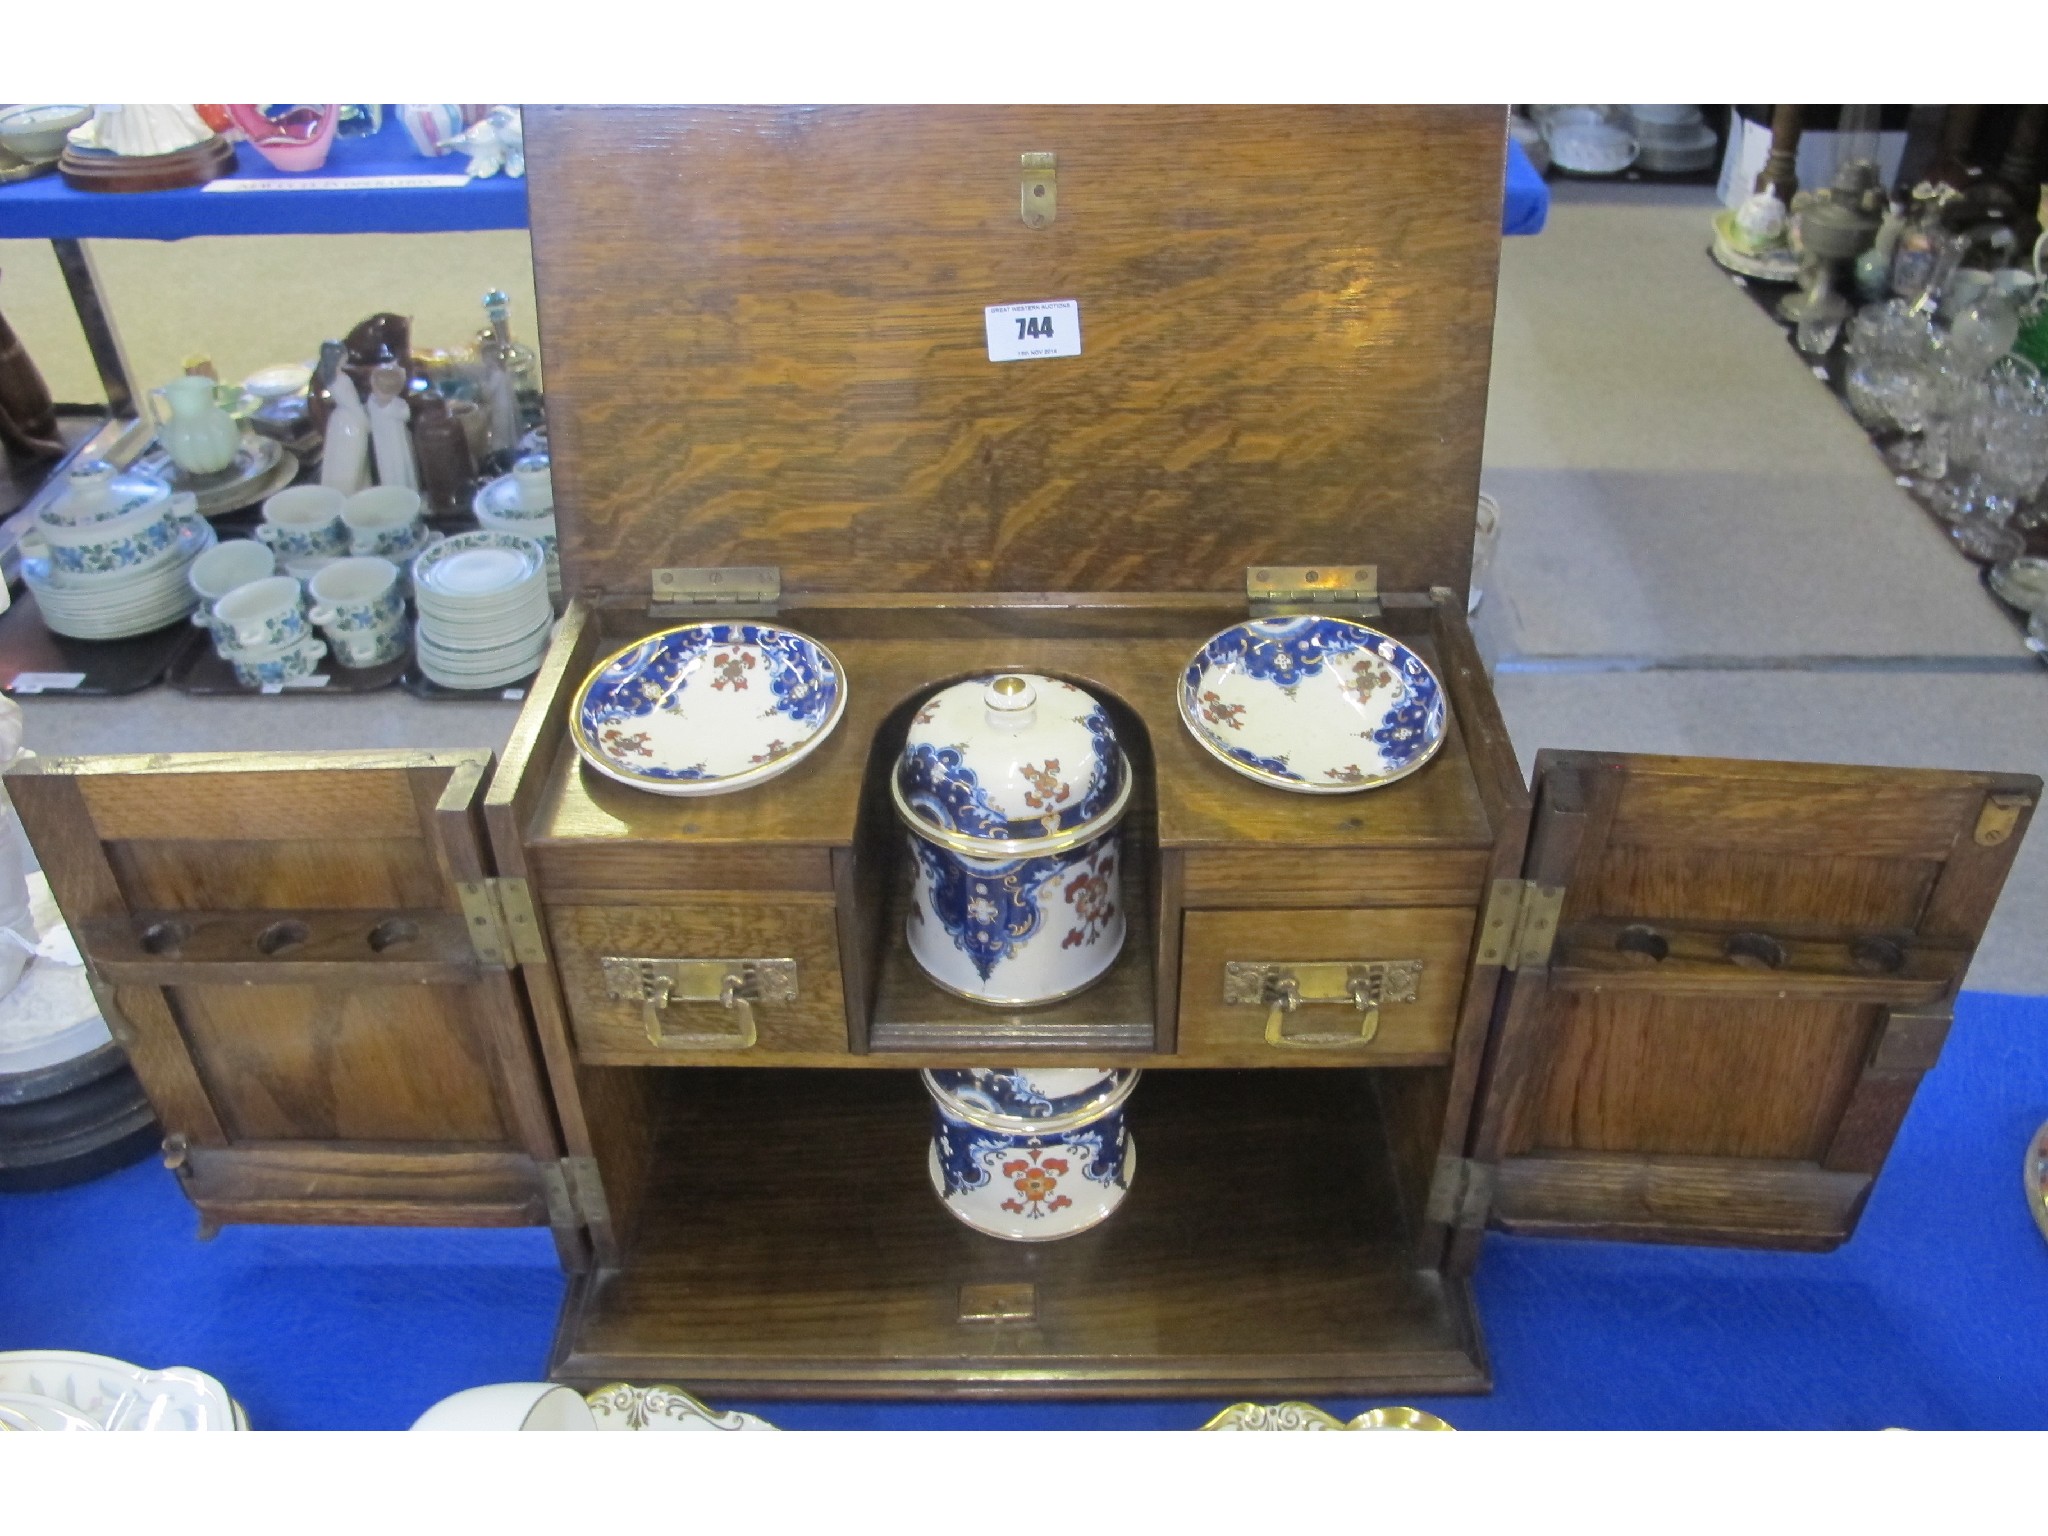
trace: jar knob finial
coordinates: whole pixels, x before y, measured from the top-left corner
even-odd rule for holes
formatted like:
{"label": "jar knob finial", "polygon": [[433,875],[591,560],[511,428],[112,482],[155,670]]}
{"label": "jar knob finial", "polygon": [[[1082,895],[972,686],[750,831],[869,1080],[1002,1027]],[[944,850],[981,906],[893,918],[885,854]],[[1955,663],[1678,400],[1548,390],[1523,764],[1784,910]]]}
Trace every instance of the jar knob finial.
{"label": "jar knob finial", "polygon": [[1022,677],[1012,674],[996,676],[985,688],[983,696],[990,728],[1003,731],[1022,731],[1034,722],[1036,695],[1032,685]]}

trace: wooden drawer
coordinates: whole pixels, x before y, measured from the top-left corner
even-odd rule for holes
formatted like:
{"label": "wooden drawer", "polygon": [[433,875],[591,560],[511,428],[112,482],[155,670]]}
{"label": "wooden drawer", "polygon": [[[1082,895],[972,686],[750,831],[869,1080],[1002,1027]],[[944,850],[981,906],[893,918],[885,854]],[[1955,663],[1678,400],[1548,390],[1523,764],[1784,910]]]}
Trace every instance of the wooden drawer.
{"label": "wooden drawer", "polygon": [[[1184,916],[1178,1057],[1189,1065],[1232,1066],[1420,1065],[1449,1060],[1476,914],[1471,907],[1352,910],[1192,911]],[[1264,1006],[1225,1003],[1225,966],[1229,962],[1421,961],[1414,1001],[1383,1003],[1376,1035],[1366,1044],[1334,1047],[1274,1046],[1265,1039],[1268,1011]],[[1287,1023],[1287,1032],[1328,1034],[1359,1028],[1359,1013],[1348,1005],[1304,1004]]]}
{"label": "wooden drawer", "polygon": [[[849,1054],[834,911],[829,902],[683,902],[672,897],[669,904],[563,906],[548,910],[550,939],[579,1055],[588,1062],[619,1065],[764,1065],[827,1064]],[[651,1044],[641,1003],[609,996],[603,963],[607,956],[654,959],[786,959],[796,962],[796,999],[753,1006],[757,1042],[746,1050],[726,1050],[694,1044]],[[736,1017],[713,1002],[676,1002],[662,1011],[667,1033],[700,1036],[738,1030]]]}

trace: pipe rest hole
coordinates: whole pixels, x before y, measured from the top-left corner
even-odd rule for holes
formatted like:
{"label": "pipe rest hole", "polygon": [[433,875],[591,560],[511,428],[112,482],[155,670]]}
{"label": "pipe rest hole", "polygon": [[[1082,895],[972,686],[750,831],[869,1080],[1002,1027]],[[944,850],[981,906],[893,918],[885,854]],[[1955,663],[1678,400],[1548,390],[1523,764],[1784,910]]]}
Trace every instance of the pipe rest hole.
{"label": "pipe rest hole", "polygon": [[1669,954],[1669,942],[1663,934],[1646,925],[1636,924],[1624,928],[1616,934],[1615,947],[1619,951],[1655,962],[1666,960]]}
{"label": "pipe rest hole", "polygon": [[153,955],[176,955],[189,935],[189,929],[185,924],[172,921],[159,921],[148,926],[141,935],[140,942],[146,953]]}
{"label": "pipe rest hole", "polygon": [[368,933],[368,942],[373,951],[381,953],[395,947],[400,947],[418,940],[420,930],[417,924],[410,920],[402,918],[390,918],[379,923]]}
{"label": "pipe rest hole", "polygon": [[1751,968],[1774,969],[1782,967],[1788,957],[1781,943],[1765,934],[1753,932],[1741,932],[1730,936],[1724,944],[1724,954],[1734,962]]}
{"label": "pipe rest hole", "polygon": [[1896,973],[1904,966],[1905,950],[1897,941],[1877,936],[1860,936],[1850,944],[1850,957],[1856,968],[1867,973],[1880,974]]}
{"label": "pipe rest hole", "polygon": [[309,931],[304,923],[294,920],[284,920],[272,924],[263,930],[256,940],[256,946],[266,956],[275,956],[284,953],[303,945],[309,939]]}

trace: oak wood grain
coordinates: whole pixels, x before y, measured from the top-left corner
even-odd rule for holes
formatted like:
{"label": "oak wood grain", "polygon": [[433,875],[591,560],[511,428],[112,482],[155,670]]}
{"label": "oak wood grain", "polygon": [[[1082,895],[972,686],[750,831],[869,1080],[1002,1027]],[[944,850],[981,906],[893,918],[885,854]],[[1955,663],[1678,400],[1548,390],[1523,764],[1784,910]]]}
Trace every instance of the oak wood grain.
{"label": "oak wood grain", "polygon": [[474,1001],[463,987],[365,987],[186,985],[168,993],[216,1110],[233,1139],[499,1143],[507,1134]]}
{"label": "oak wood grain", "polygon": [[[574,591],[643,591],[656,565],[779,564],[789,590],[1230,590],[1251,562],[1377,560],[1387,588],[1466,587],[1487,383],[1505,137],[1499,107],[533,107],[527,119],[529,199],[557,481],[565,581]],[[994,365],[987,358],[983,307],[1048,297],[1079,300],[1084,347],[1079,357]],[[1059,218],[1040,231],[1019,220],[1019,154],[1046,149],[1059,155]]]}
{"label": "oak wood grain", "polygon": [[[777,1395],[1101,1395],[1394,1390],[1483,1390],[1487,1373],[1462,1285],[1415,1267],[1375,1098],[1363,1074],[1157,1073],[1140,1083],[1127,1111],[1140,1165],[1115,1219],[1057,1244],[993,1243],[944,1211],[927,1180],[930,1105],[914,1076],[899,1072],[714,1072],[660,1073],[670,1097],[639,1242],[626,1268],[589,1277],[567,1299],[550,1375],[565,1380],[685,1380],[701,1391]],[[1035,1286],[1036,1320],[1022,1325],[961,1322],[959,1287],[997,1281]],[[834,1166],[858,1172],[842,1198],[819,1200],[813,1163],[758,1154],[763,1141],[794,1134],[833,1151]],[[1232,1127],[1232,1177],[1215,1177],[1217,1126]]]}
{"label": "oak wood grain", "polygon": [[[1448,1061],[1464,988],[1475,914],[1470,908],[1372,909],[1363,910],[1191,911],[1183,919],[1179,1060],[1184,1062],[1247,1067],[1327,1067],[1340,1059],[1347,1065],[1433,1065]],[[1415,1002],[1382,1004],[1375,1038],[1359,1048],[1275,1048],[1263,1038],[1268,1013],[1264,1007],[1226,1004],[1222,993],[1227,961],[1358,961],[1419,959],[1424,964]],[[1360,1014],[1348,1005],[1304,1004],[1289,1023],[1288,1033],[1357,1031]]]}
{"label": "oak wood grain", "polygon": [[1867,1005],[1732,998],[1552,992],[1552,1043],[1548,1069],[1532,1086],[1535,1103],[1526,1143],[1514,1149],[1609,1151],[1743,1158],[1818,1159],[1824,1152],[1872,1038],[1879,1011]]}
{"label": "oak wood grain", "polygon": [[546,1220],[545,1202],[531,1161],[522,1155],[488,1151],[452,1151],[441,1146],[412,1150],[253,1145],[226,1152],[194,1147],[179,1172],[185,1188],[205,1219],[214,1222],[321,1222],[347,1224],[511,1226],[541,1224]]}
{"label": "oak wood grain", "polygon": [[1837,1246],[1852,1232],[1871,1185],[1867,1174],[1825,1171],[1809,1163],[1667,1158],[1618,1155],[1573,1155],[1521,1158],[1502,1164],[1496,1175],[1495,1222],[1505,1230],[1536,1235],[1825,1251]]}

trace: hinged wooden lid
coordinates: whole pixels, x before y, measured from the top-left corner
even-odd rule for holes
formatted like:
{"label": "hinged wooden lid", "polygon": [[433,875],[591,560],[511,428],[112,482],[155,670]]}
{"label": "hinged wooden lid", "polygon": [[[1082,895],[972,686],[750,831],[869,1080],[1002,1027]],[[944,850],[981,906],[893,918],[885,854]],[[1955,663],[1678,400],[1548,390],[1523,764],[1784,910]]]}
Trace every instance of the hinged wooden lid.
{"label": "hinged wooden lid", "polygon": [[[1375,562],[1383,590],[1464,589],[1468,579],[1493,319],[1505,136],[1500,108],[530,107],[525,114],[529,196],[565,585],[590,594],[646,595],[657,567],[779,566],[785,592],[1242,590],[1248,565]],[[984,307],[1059,299],[1078,301],[1081,355],[991,362]]]}

